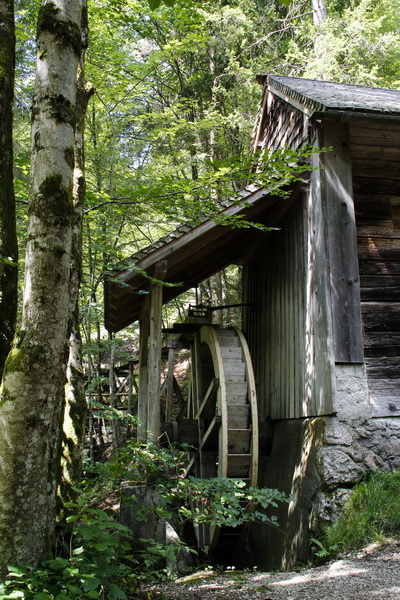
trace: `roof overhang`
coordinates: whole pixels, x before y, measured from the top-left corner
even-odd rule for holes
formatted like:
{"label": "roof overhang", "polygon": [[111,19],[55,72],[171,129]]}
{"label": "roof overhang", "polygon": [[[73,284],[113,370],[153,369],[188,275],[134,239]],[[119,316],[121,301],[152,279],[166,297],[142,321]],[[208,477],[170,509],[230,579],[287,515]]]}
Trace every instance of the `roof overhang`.
{"label": "roof overhang", "polygon": [[264,94],[270,92],[301,111],[316,120],[327,120],[341,122],[371,122],[386,123],[391,122],[400,123],[400,90],[377,88],[319,80],[259,74],[255,77],[259,83],[264,86]]}
{"label": "roof overhang", "polygon": [[[230,264],[247,262],[267,234],[264,229],[233,227],[219,224],[210,219],[198,225],[188,229],[184,233],[172,234],[133,256],[108,275],[105,282],[105,325],[109,331],[116,332],[138,320],[143,304],[160,261],[167,261],[163,287],[163,305]],[[221,211],[224,215],[242,215],[246,220],[272,227],[276,226],[282,217],[304,186],[303,182],[298,182],[291,187],[289,196],[284,198],[269,193],[263,189],[249,188],[239,204],[234,204]]]}

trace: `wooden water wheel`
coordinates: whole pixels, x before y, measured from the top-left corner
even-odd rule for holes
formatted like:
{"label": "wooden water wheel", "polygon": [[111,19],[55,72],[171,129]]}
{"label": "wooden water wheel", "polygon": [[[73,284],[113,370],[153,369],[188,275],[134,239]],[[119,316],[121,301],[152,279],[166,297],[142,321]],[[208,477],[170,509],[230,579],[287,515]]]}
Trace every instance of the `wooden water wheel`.
{"label": "wooden water wheel", "polygon": [[[201,478],[224,477],[244,480],[247,485],[255,487],[257,483],[258,457],[258,420],[255,381],[248,347],[243,334],[238,328],[221,329],[210,325],[204,325],[195,336],[192,351],[192,379],[188,410],[188,417],[198,421],[198,449],[188,469],[188,473]],[[240,528],[219,527],[211,525],[200,525],[196,531],[199,547],[207,551],[213,550],[218,542],[219,547],[223,544],[231,546],[243,535]]]}

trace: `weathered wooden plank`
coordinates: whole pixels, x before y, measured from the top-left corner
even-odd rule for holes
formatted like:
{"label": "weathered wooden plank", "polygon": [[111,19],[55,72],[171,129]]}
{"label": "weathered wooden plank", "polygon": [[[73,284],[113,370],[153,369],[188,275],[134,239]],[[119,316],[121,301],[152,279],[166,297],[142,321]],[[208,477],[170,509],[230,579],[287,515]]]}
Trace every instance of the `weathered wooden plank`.
{"label": "weathered wooden plank", "polygon": [[400,394],[394,397],[378,394],[372,391],[370,398],[372,416],[378,418],[400,416]]}
{"label": "weathered wooden plank", "polygon": [[391,238],[396,239],[400,238],[400,229],[393,224],[392,214],[384,223],[380,222],[374,225],[368,225],[360,224],[357,228],[357,238],[367,237],[387,238]]}
{"label": "weathered wooden plank", "polygon": [[230,404],[228,414],[228,429],[247,429],[249,425],[250,413],[250,409],[249,405],[240,405]]}
{"label": "weathered wooden plank", "polygon": [[240,359],[239,360],[235,359],[224,359],[224,369],[225,377],[227,381],[244,381],[245,375],[245,366],[244,362]]}
{"label": "weathered wooden plank", "polygon": [[400,275],[400,261],[390,261],[368,260],[360,260],[359,263],[360,272],[364,275],[382,275],[395,276]]}
{"label": "weathered wooden plank", "polygon": [[368,382],[370,389],[377,393],[382,395],[393,396],[400,395],[400,377],[396,378],[384,379],[385,378],[375,379],[369,376]]}
{"label": "weathered wooden plank", "polygon": [[400,195],[400,180],[396,179],[382,179],[378,176],[372,176],[368,177],[354,177],[353,180],[354,193],[363,192],[366,188],[371,194],[375,193],[395,195]]}
{"label": "weathered wooden plank", "polygon": [[364,326],[364,330],[367,332],[400,332],[400,303],[389,303],[385,302],[381,303],[370,303],[364,302],[361,306]]}
{"label": "weathered wooden plank", "polygon": [[327,236],[330,270],[330,275],[335,361],[340,362],[363,362],[363,350],[360,308],[360,286],[358,268],[355,215],[354,211],[351,160],[349,149],[348,126],[326,123],[323,130],[323,146],[333,147],[333,151],[325,153],[322,157],[324,168],[321,174],[322,192],[322,199],[325,205]]}
{"label": "weathered wooden plank", "polygon": [[361,289],[361,300],[367,302],[387,302],[400,301],[400,290],[394,287],[392,288],[386,288],[382,289],[378,288],[369,288],[365,287]]}
{"label": "weathered wooden plank", "polygon": [[387,357],[382,356],[378,357],[368,357],[365,362],[367,367],[367,373],[369,378],[376,379],[387,379],[398,378],[399,374],[399,370],[400,366],[398,357]]}
{"label": "weathered wooden plank", "polygon": [[382,237],[368,238],[360,237],[358,240],[358,254],[360,260],[376,260],[382,262],[397,262],[400,254],[400,244],[398,238],[386,238]]}
{"label": "weathered wooden plank", "polygon": [[228,463],[227,476],[230,477],[237,478],[248,477],[249,470],[251,461],[251,454],[233,454],[228,456]]}
{"label": "weathered wooden plank", "polygon": [[392,227],[392,213],[391,202],[397,200],[396,196],[377,194],[369,194],[367,190],[362,191],[354,194],[355,204],[355,209],[357,220],[357,225],[360,226],[364,224],[375,227],[379,226],[386,227]]}
{"label": "weathered wooden plank", "polygon": [[[377,347],[392,347],[397,348],[400,354],[400,333],[391,332],[372,332],[366,331],[364,339],[364,345],[366,349]],[[400,378],[400,372],[399,375]]]}
{"label": "weathered wooden plank", "polygon": [[241,454],[248,453],[250,448],[251,433],[250,429],[232,429],[228,431],[228,450],[229,454]]}
{"label": "weathered wooden plank", "polygon": [[376,177],[387,179],[393,181],[400,180],[399,163],[394,161],[382,162],[375,162],[367,160],[363,160],[361,161],[353,161],[353,174],[354,178],[369,178],[376,174]]}
{"label": "weathered wooden plank", "polygon": [[400,345],[392,343],[392,345],[388,344],[386,345],[377,343],[369,346],[366,342],[364,348],[365,357],[392,357],[397,356],[395,357],[400,357]]}
{"label": "weathered wooden plank", "polygon": [[[390,274],[389,272],[385,273],[384,266],[379,269],[376,269],[377,273],[371,272],[366,273],[362,271],[360,277],[361,281],[361,285],[369,288],[376,287],[390,288],[394,287],[395,288],[399,286],[400,282],[400,271],[394,271]],[[364,267],[365,263],[361,263],[361,267]]]}
{"label": "weathered wooden plank", "polygon": [[[358,163],[364,161],[371,161],[371,168],[376,169],[377,165],[384,163],[386,161],[393,163],[399,160],[400,145],[396,147],[389,143],[388,145],[382,145],[378,143],[374,143],[370,141],[370,145],[359,144],[351,143],[351,151],[354,162]],[[373,163],[374,159],[376,163]],[[398,144],[397,140],[396,144]]]}
{"label": "weathered wooden plank", "polygon": [[380,147],[387,146],[394,148],[400,148],[400,142],[399,138],[400,132],[399,127],[393,124],[389,127],[385,127],[382,123],[381,125],[373,128],[370,124],[366,127],[358,126],[351,124],[350,127],[350,139],[352,146],[357,144],[361,146],[375,145]]}
{"label": "weathered wooden plank", "polygon": [[361,297],[362,301],[375,302],[380,302],[384,301],[393,302],[400,302],[400,276],[390,275],[367,275],[361,274],[360,278],[361,282]]}
{"label": "weathered wooden plank", "polygon": [[227,381],[226,384],[226,395],[228,403],[238,404],[246,402],[247,394],[247,381],[239,382],[235,382]]}
{"label": "weathered wooden plank", "polygon": [[224,359],[231,359],[242,360],[242,351],[240,347],[236,347],[232,346],[228,347],[221,345],[221,354]]}

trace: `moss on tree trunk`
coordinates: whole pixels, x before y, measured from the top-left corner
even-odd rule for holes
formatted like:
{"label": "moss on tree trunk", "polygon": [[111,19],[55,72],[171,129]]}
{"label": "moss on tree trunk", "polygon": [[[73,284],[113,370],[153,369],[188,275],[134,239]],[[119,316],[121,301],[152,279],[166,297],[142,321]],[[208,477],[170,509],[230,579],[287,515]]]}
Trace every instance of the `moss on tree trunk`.
{"label": "moss on tree trunk", "polygon": [[76,86],[79,62],[76,32],[81,29],[82,0],[57,0],[48,3],[43,0],[41,8],[46,10],[46,19],[42,12],[38,25],[36,82],[32,127],[31,180],[23,305],[20,331],[5,366],[0,399],[0,528],[0,573],[5,571],[7,564],[37,564],[48,555],[54,534],[63,412],[71,312],[70,296],[72,243],[74,222],[72,149],[75,142],[76,110],[77,95]]}

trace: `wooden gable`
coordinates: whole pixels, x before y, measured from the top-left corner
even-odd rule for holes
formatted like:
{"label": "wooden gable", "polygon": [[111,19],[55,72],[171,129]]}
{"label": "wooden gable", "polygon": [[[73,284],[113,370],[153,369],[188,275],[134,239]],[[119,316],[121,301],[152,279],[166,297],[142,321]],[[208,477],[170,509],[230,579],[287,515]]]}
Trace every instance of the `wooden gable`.
{"label": "wooden gable", "polygon": [[258,312],[248,312],[246,325],[256,364],[264,415],[277,419],[327,414],[335,411],[335,364],[366,364],[373,415],[378,416],[400,414],[400,379],[398,375],[400,347],[397,343],[397,315],[399,311],[400,243],[398,224],[400,156],[399,140],[400,114],[400,92],[293,78],[259,76],[264,86],[263,97],[254,132],[253,149],[261,151],[289,145],[294,148],[310,143],[320,147],[332,148],[329,152],[312,157],[316,170],[311,174],[309,191],[300,198],[282,223],[281,228],[259,251],[246,272],[246,300],[258,305]]}

